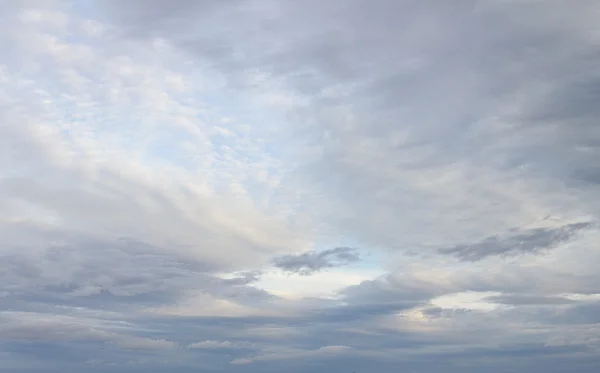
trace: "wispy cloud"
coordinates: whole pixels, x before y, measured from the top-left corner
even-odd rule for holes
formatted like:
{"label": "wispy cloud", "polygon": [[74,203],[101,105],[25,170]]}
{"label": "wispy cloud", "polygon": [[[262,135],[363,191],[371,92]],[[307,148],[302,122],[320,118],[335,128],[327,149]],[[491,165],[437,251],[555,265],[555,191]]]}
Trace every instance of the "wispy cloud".
{"label": "wispy cloud", "polygon": [[499,255],[513,255],[529,253],[534,254],[541,250],[545,250],[553,248],[568,241],[575,234],[579,231],[590,227],[591,223],[575,223],[553,228],[536,228],[523,232],[515,232],[516,234],[505,237],[490,237],[478,243],[467,245],[458,245],[453,247],[440,249],[439,252],[443,254],[450,254],[458,256],[461,260],[472,261],[480,260],[488,256]]}

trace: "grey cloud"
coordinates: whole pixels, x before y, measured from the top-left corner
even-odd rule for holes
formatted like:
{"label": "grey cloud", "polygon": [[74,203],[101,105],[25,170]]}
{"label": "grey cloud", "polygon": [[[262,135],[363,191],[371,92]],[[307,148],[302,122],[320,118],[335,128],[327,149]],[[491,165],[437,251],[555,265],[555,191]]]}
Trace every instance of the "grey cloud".
{"label": "grey cloud", "polygon": [[0,277],[7,294],[0,299],[1,305],[15,305],[23,303],[91,307],[112,310],[136,309],[141,306],[152,307],[171,304],[186,296],[186,292],[198,290],[220,299],[228,299],[238,303],[257,304],[275,298],[264,291],[248,285],[257,279],[258,273],[242,273],[238,278],[222,279],[214,275],[211,267],[199,262],[189,262],[174,254],[169,254],[152,246],[129,239],[109,240],[83,236],[68,235],[57,233],[53,238],[54,244],[41,245],[42,255],[35,256],[19,247],[5,247],[0,256],[3,266]]}
{"label": "grey cloud", "polygon": [[436,307],[430,307],[432,308],[427,308],[422,311],[423,313],[424,314],[431,317],[440,317],[443,315],[444,311],[442,308]]}
{"label": "grey cloud", "polygon": [[452,292],[452,284],[445,288],[433,283],[417,279],[408,274],[394,273],[372,280],[364,281],[360,284],[347,287],[340,291],[338,295],[342,304],[334,304],[333,307],[326,304],[306,311],[306,318],[313,323],[343,323],[347,325],[358,322],[368,322],[378,318],[391,315],[427,304],[429,300],[437,296]]}
{"label": "grey cloud", "polygon": [[360,259],[356,250],[348,247],[339,247],[318,252],[314,251],[296,255],[288,255],[276,258],[273,262],[275,266],[285,271],[305,275],[309,275],[322,270],[335,267],[347,265]]}
{"label": "grey cloud", "polygon": [[406,302],[415,306],[420,303],[440,295],[454,292],[457,288],[455,284],[449,283],[442,286],[434,281],[429,282],[425,279],[417,278],[410,273],[404,273],[400,270],[376,279],[364,281],[357,285],[350,286],[342,290],[340,293],[349,304],[370,304],[378,302],[387,303]]}
{"label": "grey cloud", "polygon": [[[591,302],[587,303],[573,305],[562,312],[548,315],[548,321],[558,324],[577,325],[595,325],[600,324],[600,302]],[[596,337],[599,344],[600,344],[600,337]]]}
{"label": "grey cloud", "polygon": [[234,278],[221,280],[226,284],[235,285],[245,285],[250,284],[259,280],[262,274],[262,272],[258,271],[249,271],[251,272],[246,272],[238,274],[239,276]]}
{"label": "grey cloud", "polygon": [[[138,19],[122,20],[140,6],[108,2],[98,8],[124,29],[136,29],[135,40],[162,37],[203,65],[207,64],[220,73],[232,91],[243,92],[259,109],[262,95],[291,96],[289,104],[267,108],[288,118],[290,125],[273,144],[290,143],[282,152],[284,158],[296,166],[283,180],[310,192],[303,193],[302,213],[323,222],[324,231],[342,235],[350,232],[368,245],[399,252],[413,246],[425,251],[424,240],[454,244],[497,234],[538,216],[531,211],[562,212],[569,218],[600,212],[596,191],[580,184],[595,180],[597,151],[581,151],[583,143],[592,143],[597,136],[593,125],[571,125],[582,117],[593,117],[594,87],[595,68],[593,63],[600,44],[588,30],[596,25],[592,16],[597,5],[587,0],[569,8],[559,2],[537,2],[465,1],[433,4],[410,1],[382,1],[374,5],[363,0],[289,3],[265,0],[256,2],[232,1],[219,6],[184,2],[168,6],[151,2]],[[318,213],[308,206],[322,206]],[[312,147],[293,146],[299,142]],[[452,222],[442,216],[453,216]]]}
{"label": "grey cloud", "polygon": [[329,309],[319,309],[308,313],[307,319],[312,322],[321,323],[334,324],[338,323],[347,325],[351,323],[363,322],[367,322],[381,316],[388,316],[415,307],[419,302],[403,300],[405,301],[387,302],[383,302],[368,304],[354,304],[339,306]]}
{"label": "grey cloud", "polygon": [[94,342],[112,342],[125,349],[161,349],[178,347],[175,342],[162,339],[146,338],[134,334],[138,332],[134,325],[108,319],[94,318],[82,316],[59,315],[55,314],[27,312],[1,312],[0,317],[0,324],[1,338],[5,340],[36,341],[50,341],[54,342],[69,341]]}
{"label": "grey cloud", "polygon": [[445,254],[454,255],[460,259],[466,261],[478,261],[490,256],[504,255],[534,254],[541,251],[553,248],[568,241],[576,234],[581,231],[590,227],[593,223],[585,222],[565,225],[557,228],[537,228],[524,231],[517,234],[509,235],[504,237],[498,236],[489,237],[482,241],[474,244],[464,245],[459,245],[447,248],[442,248],[438,250],[441,254]]}

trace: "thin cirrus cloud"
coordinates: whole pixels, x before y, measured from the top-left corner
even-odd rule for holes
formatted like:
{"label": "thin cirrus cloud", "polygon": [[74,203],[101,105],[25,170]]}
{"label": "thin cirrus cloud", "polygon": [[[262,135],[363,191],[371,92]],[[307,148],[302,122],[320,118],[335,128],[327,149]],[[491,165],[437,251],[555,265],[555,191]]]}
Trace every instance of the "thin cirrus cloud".
{"label": "thin cirrus cloud", "polygon": [[600,30],[598,1],[476,0],[441,2],[339,0],[290,2],[267,0],[188,1],[42,1],[0,2],[0,19],[6,31],[0,37],[0,360],[7,371],[167,372],[206,369],[218,371],[410,371],[437,372],[492,371],[596,372],[600,364],[598,262],[599,170]]}

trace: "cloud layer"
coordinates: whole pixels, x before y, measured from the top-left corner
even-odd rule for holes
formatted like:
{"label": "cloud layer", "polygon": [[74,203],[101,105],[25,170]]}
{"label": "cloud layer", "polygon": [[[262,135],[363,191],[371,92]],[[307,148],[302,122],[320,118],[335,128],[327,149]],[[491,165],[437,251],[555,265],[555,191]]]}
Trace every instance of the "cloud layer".
{"label": "cloud layer", "polygon": [[341,0],[285,2],[270,0],[185,1],[35,1],[0,2],[0,20],[8,32],[0,34],[0,339],[0,359],[6,371],[190,372],[199,370],[263,372],[348,371],[468,372],[491,371],[596,372],[600,366],[600,277],[597,272],[600,205],[600,105],[600,7],[597,1],[473,0],[442,2]]}

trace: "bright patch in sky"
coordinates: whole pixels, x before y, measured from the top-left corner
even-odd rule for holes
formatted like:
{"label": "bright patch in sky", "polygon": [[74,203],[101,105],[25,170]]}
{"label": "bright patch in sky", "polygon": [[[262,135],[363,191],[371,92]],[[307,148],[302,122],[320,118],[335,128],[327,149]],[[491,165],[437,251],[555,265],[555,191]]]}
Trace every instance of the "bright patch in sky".
{"label": "bright patch in sky", "polygon": [[481,293],[475,292],[465,292],[461,293],[449,294],[435,298],[430,301],[432,305],[445,309],[454,309],[475,310],[488,311],[493,310],[498,307],[498,305],[484,300],[488,297],[502,294],[495,292],[485,292]]}
{"label": "bright patch in sky", "polygon": [[305,276],[294,274],[289,274],[282,271],[269,272],[261,277],[262,278],[253,285],[287,299],[297,299],[305,297],[322,297],[326,298],[335,297],[338,291],[352,285],[358,285],[362,282],[368,280],[372,280],[383,274],[383,271],[371,270],[333,270],[316,274],[309,276]]}

